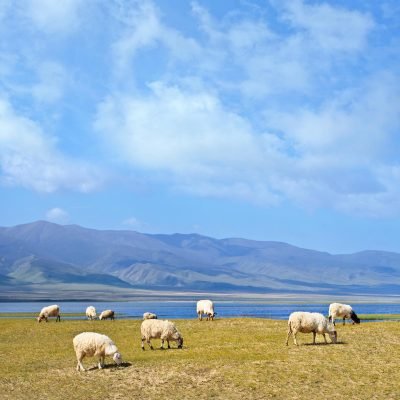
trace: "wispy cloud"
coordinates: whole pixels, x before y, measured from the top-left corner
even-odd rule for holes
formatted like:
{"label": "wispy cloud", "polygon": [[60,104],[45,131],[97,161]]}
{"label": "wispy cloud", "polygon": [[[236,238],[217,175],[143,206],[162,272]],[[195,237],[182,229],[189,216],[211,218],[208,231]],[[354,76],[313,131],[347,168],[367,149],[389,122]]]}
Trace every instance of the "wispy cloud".
{"label": "wispy cloud", "polygon": [[0,99],[0,179],[3,184],[21,186],[43,192],[52,192],[61,188],[86,192],[96,189],[101,183],[103,179],[102,175],[98,169],[85,162],[65,156],[56,148],[56,139],[46,136],[39,125],[29,118],[18,115],[6,99]]}
{"label": "wispy cloud", "polygon": [[[397,161],[387,154],[387,149],[395,146],[399,122],[399,92],[396,88],[397,73],[376,69],[372,64],[370,71],[360,76],[354,72],[354,68],[365,68],[363,52],[371,48],[369,37],[377,26],[370,14],[324,3],[312,4],[298,0],[293,2],[271,2],[279,14],[279,29],[260,16],[236,13],[217,19],[198,3],[192,3],[192,12],[203,35],[201,39],[185,35],[167,26],[153,2],[147,2],[135,9],[136,22],[133,30],[124,32],[112,48],[118,51],[128,74],[135,70],[132,61],[141,49],[153,46],[168,49],[169,55],[164,71],[172,70],[138,90],[113,92],[99,104],[95,126],[110,149],[135,170],[148,171],[155,180],[161,180],[176,188],[201,196],[232,197],[263,204],[276,204],[285,199],[306,207],[328,207],[346,211],[371,214],[383,212],[385,201],[397,196],[396,181]],[[188,57],[179,59],[167,39],[168,35],[177,35],[193,51],[183,51]],[[383,178],[382,170],[391,170],[391,178]],[[395,206],[386,212],[400,212],[400,208]]]}
{"label": "wispy cloud", "polygon": [[57,223],[64,224],[69,222],[69,214],[64,210],[60,208],[56,207],[47,211],[46,214],[45,219],[51,222]]}

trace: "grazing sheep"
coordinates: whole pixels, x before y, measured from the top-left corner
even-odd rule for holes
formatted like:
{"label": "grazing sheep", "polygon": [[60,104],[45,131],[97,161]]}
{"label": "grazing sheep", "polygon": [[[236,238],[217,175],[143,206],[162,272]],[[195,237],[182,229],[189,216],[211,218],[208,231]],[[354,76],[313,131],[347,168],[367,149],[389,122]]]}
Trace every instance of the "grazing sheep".
{"label": "grazing sheep", "polygon": [[213,320],[215,315],[213,302],[210,300],[201,300],[197,302],[197,310],[198,318],[201,322],[202,318],[202,315],[205,314],[207,315],[207,320]]}
{"label": "grazing sheep", "polygon": [[150,319],[157,319],[157,315],[153,313],[147,312],[146,311],[143,315],[143,320]]}
{"label": "grazing sheep", "polygon": [[313,333],[313,344],[315,344],[316,333],[322,334],[324,338],[325,343],[327,343],[325,333],[328,333],[333,343],[337,343],[337,334],[334,327],[323,315],[319,313],[301,312],[294,312],[289,316],[288,325],[288,330],[286,344],[287,346],[288,344],[290,334],[293,334],[293,339],[296,346],[298,345],[296,338],[296,334],[299,332],[304,333]]}
{"label": "grazing sheep", "polygon": [[48,322],[48,317],[56,317],[56,322],[61,320],[60,319],[60,309],[58,305],[51,305],[46,307],[43,307],[39,315],[36,320],[40,323],[43,319],[47,322]]}
{"label": "grazing sheep", "polygon": [[93,320],[96,319],[96,310],[94,306],[88,306],[86,310],[86,316],[89,320]]}
{"label": "grazing sheep", "polygon": [[354,323],[359,324],[360,320],[350,305],[343,304],[339,303],[332,303],[329,307],[329,321],[334,323],[333,324],[335,325],[335,320],[338,316],[339,317],[343,318],[343,325],[345,325],[345,319],[351,319],[354,325]]}
{"label": "grazing sheep", "polygon": [[178,345],[178,348],[182,348],[183,344],[183,338],[173,323],[167,320],[147,319],[142,322],[141,327],[141,333],[142,341],[141,346],[144,351],[144,341],[146,341],[150,348],[153,350],[153,346],[151,344],[150,339],[157,338],[161,338],[161,349],[163,349],[164,341],[166,339],[167,343],[169,349],[170,347],[169,341],[176,341]]}
{"label": "grazing sheep", "polygon": [[104,362],[105,356],[113,356],[114,361],[118,365],[122,363],[122,358],[117,347],[111,339],[105,335],[92,332],[83,332],[74,337],[73,344],[78,363],[76,369],[79,370],[85,371],[82,361],[85,356],[95,356],[99,357],[98,369],[104,368]]}
{"label": "grazing sheep", "polygon": [[115,319],[115,315],[114,311],[110,310],[103,310],[99,317],[99,321],[100,320],[111,318],[109,319],[113,320]]}

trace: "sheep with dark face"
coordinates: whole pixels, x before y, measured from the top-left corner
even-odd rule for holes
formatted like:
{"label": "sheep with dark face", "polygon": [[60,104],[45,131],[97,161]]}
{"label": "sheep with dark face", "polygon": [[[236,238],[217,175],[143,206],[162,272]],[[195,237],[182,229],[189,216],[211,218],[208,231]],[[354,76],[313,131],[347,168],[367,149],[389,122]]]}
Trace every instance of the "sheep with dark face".
{"label": "sheep with dark face", "polygon": [[351,306],[346,304],[336,303],[332,303],[329,307],[329,321],[333,323],[335,326],[335,319],[338,318],[343,318],[343,325],[345,325],[345,319],[351,319],[354,325],[354,323],[359,324],[360,320],[357,315],[353,310]]}
{"label": "sheep with dark face", "polygon": [[169,341],[177,341],[178,348],[182,348],[183,344],[183,338],[178,330],[175,325],[171,322],[167,320],[147,319],[142,322],[141,327],[141,339],[142,341],[141,346],[144,351],[144,342],[146,341],[150,348],[153,350],[153,347],[149,339],[157,338],[161,339],[161,349],[163,349],[164,341],[167,341],[168,348],[170,348]]}
{"label": "sheep with dark face", "polygon": [[323,315],[319,313],[301,312],[294,312],[289,316],[288,325],[288,331],[287,336],[286,345],[288,345],[289,338],[292,333],[293,336],[294,344],[298,345],[296,338],[296,334],[299,332],[304,333],[313,333],[313,344],[315,345],[315,341],[317,333],[322,335],[326,344],[328,343],[325,336],[326,332],[330,336],[332,343],[337,343],[337,334],[333,325]]}
{"label": "sheep with dark face", "polygon": [[44,319],[47,323],[48,321],[48,317],[56,317],[56,322],[61,320],[60,319],[60,307],[57,305],[49,305],[51,306],[44,307],[42,308],[38,317],[37,316],[37,321],[40,323]]}
{"label": "sheep with dark face", "polygon": [[112,310],[103,310],[99,317],[99,320],[104,320],[110,318],[112,320],[116,319],[115,318],[115,312]]}
{"label": "sheep with dark face", "polygon": [[104,362],[105,356],[112,356],[114,361],[119,366],[122,362],[122,358],[115,343],[110,338],[105,335],[93,332],[83,332],[74,337],[73,344],[77,359],[77,371],[85,371],[82,361],[85,356],[97,356],[99,359],[98,368],[101,369],[105,366]]}

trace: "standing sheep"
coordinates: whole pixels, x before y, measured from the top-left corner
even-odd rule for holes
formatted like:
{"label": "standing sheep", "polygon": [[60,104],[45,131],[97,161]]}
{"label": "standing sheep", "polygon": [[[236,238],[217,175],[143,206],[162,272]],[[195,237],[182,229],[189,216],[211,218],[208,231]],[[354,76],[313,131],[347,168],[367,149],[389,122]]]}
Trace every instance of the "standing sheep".
{"label": "standing sheep", "polygon": [[157,338],[161,338],[161,349],[163,349],[164,341],[166,339],[167,343],[169,349],[170,347],[169,341],[176,341],[178,345],[178,348],[182,348],[183,344],[183,338],[173,323],[167,320],[147,319],[142,322],[141,327],[141,339],[142,341],[141,346],[144,351],[144,342],[146,341],[150,348],[153,350],[153,347],[149,339]]}
{"label": "standing sheep", "polygon": [[333,343],[337,343],[337,334],[334,327],[323,315],[319,313],[301,312],[294,312],[289,316],[288,325],[288,331],[287,336],[286,345],[288,345],[289,338],[291,333],[293,336],[294,344],[297,346],[296,334],[299,332],[304,333],[313,333],[313,343],[315,346],[316,333],[322,334],[324,338],[325,343],[328,343],[324,334],[328,333]]}
{"label": "standing sheep", "polygon": [[197,307],[196,307],[198,318],[201,322],[202,318],[202,315],[205,314],[207,315],[207,321],[209,320],[213,320],[215,315],[213,302],[210,300],[201,300],[197,302]]}
{"label": "standing sheep", "polygon": [[157,319],[157,315],[153,313],[147,312],[146,311],[143,315],[143,320],[150,319]]}
{"label": "standing sheep", "polygon": [[119,366],[122,362],[122,358],[117,347],[111,339],[105,335],[92,332],[83,332],[74,337],[73,344],[77,359],[77,371],[81,370],[85,371],[82,361],[85,356],[95,356],[99,357],[98,369],[104,368],[104,362],[105,356],[112,356],[114,361]]}
{"label": "standing sheep", "polygon": [[47,323],[48,321],[48,317],[56,317],[56,322],[61,320],[60,319],[60,309],[58,305],[49,305],[51,306],[44,307],[42,308],[38,317],[37,316],[37,320],[39,323],[44,319]]}
{"label": "standing sheep", "polygon": [[343,318],[343,325],[345,325],[345,319],[351,319],[354,325],[354,323],[359,324],[360,320],[350,305],[343,304],[339,303],[332,303],[329,307],[329,321],[334,323],[333,324],[335,325],[335,320],[338,316],[339,317]]}
{"label": "standing sheep", "polygon": [[109,319],[113,320],[115,319],[115,315],[114,311],[110,310],[103,310],[99,317],[99,321],[100,320],[111,318]]}
{"label": "standing sheep", "polygon": [[86,310],[86,316],[89,320],[93,320],[96,319],[96,310],[94,306],[88,306]]}

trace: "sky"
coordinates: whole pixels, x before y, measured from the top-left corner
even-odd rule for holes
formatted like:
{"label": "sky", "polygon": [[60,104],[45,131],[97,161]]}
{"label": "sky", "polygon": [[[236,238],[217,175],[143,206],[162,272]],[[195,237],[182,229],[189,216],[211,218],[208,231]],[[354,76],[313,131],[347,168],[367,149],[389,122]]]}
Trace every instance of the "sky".
{"label": "sky", "polygon": [[149,233],[197,233],[218,238],[234,237],[287,242],[297,246],[336,253],[347,253],[370,249],[400,252],[400,5],[397,0],[309,1],[303,0],[159,1],[0,0],[0,226],[9,226],[41,220],[100,229],[126,229]]}

